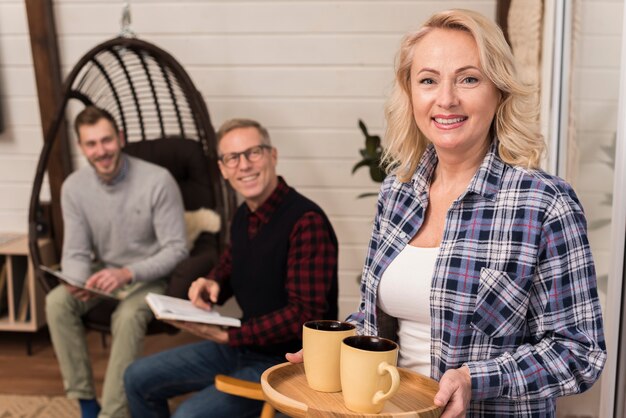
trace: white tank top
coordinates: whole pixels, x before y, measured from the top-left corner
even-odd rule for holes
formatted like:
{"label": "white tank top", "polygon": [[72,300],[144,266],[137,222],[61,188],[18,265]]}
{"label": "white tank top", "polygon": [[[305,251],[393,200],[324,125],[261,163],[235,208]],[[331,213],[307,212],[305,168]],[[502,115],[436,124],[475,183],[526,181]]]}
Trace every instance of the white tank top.
{"label": "white tank top", "polygon": [[407,245],[390,264],[383,274],[378,290],[378,304],[384,312],[398,319],[399,354],[398,365],[430,377],[430,293],[432,277],[437,256],[439,252],[439,247],[426,248]]}

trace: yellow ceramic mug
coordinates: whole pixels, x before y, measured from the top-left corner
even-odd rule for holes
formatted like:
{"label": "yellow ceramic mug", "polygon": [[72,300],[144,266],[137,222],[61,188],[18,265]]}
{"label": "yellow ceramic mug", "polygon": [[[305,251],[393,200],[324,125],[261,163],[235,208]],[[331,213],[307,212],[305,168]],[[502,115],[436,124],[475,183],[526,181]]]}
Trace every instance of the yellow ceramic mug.
{"label": "yellow ceramic mug", "polygon": [[340,373],[344,402],[347,408],[355,412],[372,413],[378,413],[383,409],[385,401],[395,394],[400,385],[400,377],[396,367],[398,351],[398,345],[391,340],[370,336],[352,336],[344,339],[341,346]]}
{"label": "yellow ceramic mug", "polygon": [[341,343],[343,339],[356,334],[356,327],[350,323],[332,320],[317,320],[306,322],[303,326],[303,348],[305,375],[309,386],[316,391],[327,392],[337,392],[341,390],[340,371],[339,367]]}

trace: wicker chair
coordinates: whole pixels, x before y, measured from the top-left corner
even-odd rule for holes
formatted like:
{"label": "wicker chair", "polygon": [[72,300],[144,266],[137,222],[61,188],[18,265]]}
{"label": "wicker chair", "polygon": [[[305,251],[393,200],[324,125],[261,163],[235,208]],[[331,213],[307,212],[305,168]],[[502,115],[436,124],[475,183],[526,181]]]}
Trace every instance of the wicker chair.
{"label": "wicker chair", "polygon": [[[98,45],[84,55],[73,68],[64,83],[62,100],[52,123],[47,132],[34,180],[29,211],[29,243],[36,274],[44,289],[48,291],[58,283],[37,267],[43,262],[38,243],[41,233],[40,215],[48,203],[41,200],[41,191],[54,143],[64,124],[68,108],[74,100],[84,106],[92,104],[107,110],[115,117],[127,140],[125,152],[167,167],[180,185],[186,211],[204,207],[213,209],[221,215],[223,225],[227,224],[235,207],[235,194],[222,178],[217,165],[215,132],[202,97],[181,65],[168,53],[152,44],[135,38],[117,37]],[[196,240],[189,258],[182,261],[172,274],[168,294],[184,297],[190,281],[204,273],[215,263],[226,242],[226,227],[216,234],[202,233]],[[116,303],[107,301],[100,304],[85,316],[84,320],[87,327],[105,332],[109,331],[110,315]],[[170,326],[154,321],[149,325],[149,332],[174,331]],[[54,225],[46,230],[56,236],[50,237],[57,243],[61,242],[62,225]]]}

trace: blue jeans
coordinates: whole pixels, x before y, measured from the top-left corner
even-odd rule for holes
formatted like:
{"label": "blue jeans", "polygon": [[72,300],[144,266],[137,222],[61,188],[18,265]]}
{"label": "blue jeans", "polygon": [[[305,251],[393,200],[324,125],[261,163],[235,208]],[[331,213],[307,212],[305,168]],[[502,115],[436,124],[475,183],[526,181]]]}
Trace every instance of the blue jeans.
{"label": "blue jeans", "polygon": [[261,374],[269,367],[284,361],[284,357],[264,355],[242,348],[235,348],[209,341],[179,347],[137,360],[127,368],[124,377],[124,384],[132,417],[141,418],[161,418],[170,416],[167,399],[191,392],[197,392],[182,403],[176,410],[173,417],[180,418],[210,417],[215,418],[240,418],[259,415],[262,406],[262,402],[226,394],[218,391],[214,385],[214,378],[218,373],[246,380],[259,382]]}

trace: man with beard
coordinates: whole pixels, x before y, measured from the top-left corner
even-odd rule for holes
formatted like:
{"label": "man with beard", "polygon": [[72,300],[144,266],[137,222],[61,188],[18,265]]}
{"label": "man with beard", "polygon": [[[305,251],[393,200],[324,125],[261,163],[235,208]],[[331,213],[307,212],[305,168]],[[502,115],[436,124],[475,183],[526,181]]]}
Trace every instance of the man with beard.
{"label": "man with beard", "polygon": [[122,153],[124,138],[111,114],[102,109],[89,105],[77,116],[74,126],[78,139],[78,146],[90,165],[71,173],[63,184],[61,197],[64,226],[64,239],[62,257],[62,270],[65,275],[85,283],[85,287],[110,292],[122,289],[129,295],[119,303],[111,317],[112,346],[104,383],[101,411],[96,398],[84,329],[80,317],[103,300],[91,292],[66,284],[58,286],[46,296],[46,311],[51,337],[59,363],[67,396],[80,402],[82,417],[128,417],[123,385],[123,374],[127,366],[141,354],[142,343],[148,323],[153,315],[143,299],[148,292],[164,293],[166,286],[165,278],[186,255],[183,199],[175,181],[166,169]]}

